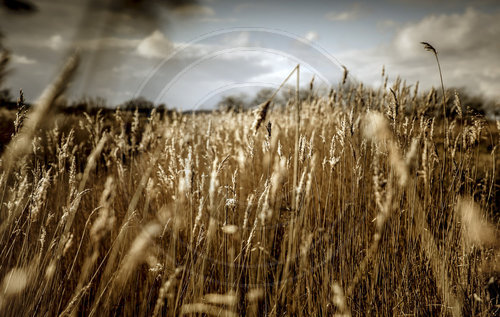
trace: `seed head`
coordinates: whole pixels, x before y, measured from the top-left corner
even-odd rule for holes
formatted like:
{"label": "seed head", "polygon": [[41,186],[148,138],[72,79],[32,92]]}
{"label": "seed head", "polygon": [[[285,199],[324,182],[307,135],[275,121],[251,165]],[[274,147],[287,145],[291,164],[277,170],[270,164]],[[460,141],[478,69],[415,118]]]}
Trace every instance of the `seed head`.
{"label": "seed head", "polygon": [[437,51],[430,43],[426,42],[421,42],[421,43],[424,47],[425,50],[432,52],[436,55],[437,55]]}

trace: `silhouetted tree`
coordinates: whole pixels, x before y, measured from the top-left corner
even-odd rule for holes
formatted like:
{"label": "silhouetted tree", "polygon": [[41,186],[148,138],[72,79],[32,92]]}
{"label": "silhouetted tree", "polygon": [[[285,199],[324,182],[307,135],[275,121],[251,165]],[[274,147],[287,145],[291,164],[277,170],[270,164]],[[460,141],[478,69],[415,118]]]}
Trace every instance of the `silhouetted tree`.
{"label": "silhouetted tree", "polygon": [[143,97],[138,97],[129,100],[123,103],[120,107],[125,110],[132,111],[136,110],[137,108],[139,111],[148,110],[152,110],[154,107],[154,103],[150,101]]}
{"label": "silhouetted tree", "polygon": [[0,90],[0,100],[3,104],[6,101],[11,101],[12,96],[11,95],[9,90],[5,89],[1,89],[6,76],[8,72],[8,65],[10,58],[10,52],[2,46],[2,40],[3,36],[1,32],[0,34]]}
{"label": "silhouetted tree", "polygon": [[13,99],[13,97],[9,89],[0,89],[0,104],[3,104],[11,102]]}
{"label": "silhouetted tree", "polygon": [[245,95],[235,95],[237,96],[229,95],[231,96],[227,96],[223,97],[221,101],[217,104],[217,108],[220,110],[227,111],[234,111],[238,112],[248,107],[248,105],[245,99]]}

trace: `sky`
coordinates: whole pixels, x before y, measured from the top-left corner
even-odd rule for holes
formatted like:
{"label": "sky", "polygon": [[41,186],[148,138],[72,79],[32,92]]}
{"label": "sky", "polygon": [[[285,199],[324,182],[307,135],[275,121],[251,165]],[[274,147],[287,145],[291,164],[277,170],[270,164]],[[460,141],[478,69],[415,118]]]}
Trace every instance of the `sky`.
{"label": "sky", "polygon": [[[420,41],[430,42],[438,51],[446,87],[465,87],[469,92],[495,100],[500,99],[500,2],[484,0],[470,1],[391,0],[371,1],[242,1],[228,0],[172,1],[150,0],[37,0],[33,12],[12,11],[4,6],[0,8],[0,31],[4,37],[1,43],[13,53],[6,85],[14,91],[23,88],[27,100],[34,101],[54,76],[68,54],[78,47],[83,61],[66,97],[73,100],[99,97],[107,100],[107,106],[113,106],[139,96],[181,110],[210,108],[223,96],[242,93],[251,94],[260,88],[277,88],[296,65],[300,63],[300,84],[306,87],[314,75],[316,88],[336,87],[343,74],[342,64],[346,66],[353,79],[378,88],[382,84],[381,70],[384,65],[391,81],[399,76],[411,86],[418,81],[423,89],[439,85],[439,76],[433,55],[424,50]],[[296,78],[292,77],[289,84],[295,84]]]}

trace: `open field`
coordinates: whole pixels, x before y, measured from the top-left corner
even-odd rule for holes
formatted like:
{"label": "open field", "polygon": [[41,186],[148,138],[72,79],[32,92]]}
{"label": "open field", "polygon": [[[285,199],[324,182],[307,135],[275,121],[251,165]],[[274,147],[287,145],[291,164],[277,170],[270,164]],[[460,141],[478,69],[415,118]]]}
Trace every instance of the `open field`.
{"label": "open field", "polygon": [[[446,122],[437,115],[442,107],[439,98],[418,94],[398,81],[390,90],[338,86],[328,97],[311,96],[301,105],[299,122],[294,99],[285,108],[259,108],[260,112],[216,112],[208,114],[152,113],[148,116],[122,111],[79,115],[44,113],[33,109],[26,114],[18,113],[17,124],[4,128],[5,142],[17,133],[2,153],[0,249],[0,314],[4,316],[36,315],[107,315],[170,316],[179,314],[236,315],[399,315],[466,315],[489,316],[499,313],[500,248],[498,231],[499,205],[498,147],[500,140],[498,124],[472,114],[451,95],[453,105]],[[15,121],[16,113],[5,111],[3,115]],[[298,124],[301,136],[295,141]]]}

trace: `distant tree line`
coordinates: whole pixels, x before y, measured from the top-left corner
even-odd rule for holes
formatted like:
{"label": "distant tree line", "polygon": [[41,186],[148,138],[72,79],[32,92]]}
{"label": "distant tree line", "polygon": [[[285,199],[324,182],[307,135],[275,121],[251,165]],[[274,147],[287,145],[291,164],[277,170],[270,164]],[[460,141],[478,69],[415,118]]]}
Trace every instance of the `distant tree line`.
{"label": "distant tree line", "polygon": [[[463,113],[471,113],[479,115],[496,117],[500,117],[500,107],[492,100],[488,100],[481,96],[471,94],[464,88],[450,88],[446,90],[446,109],[447,117],[451,118],[458,114],[459,110]],[[241,111],[253,108],[268,100],[273,94],[275,90],[268,88],[263,88],[252,97],[244,94],[230,95],[225,96],[217,103],[217,109],[225,111]],[[280,107],[285,106],[290,102],[294,102],[296,97],[294,87],[284,87],[289,89],[284,89],[273,98],[273,103],[275,107]],[[442,106],[442,93],[438,90],[433,89],[419,93],[419,98],[429,104]],[[308,89],[301,89],[299,95],[302,102],[306,101],[313,96],[318,94]],[[440,107],[437,112],[436,109],[428,109],[426,113],[439,118],[442,114]],[[353,97],[349,94],[343,94],[343,98]],[[325,96],[331,95],[335,93],[333,89],[329,94],[324,93]],[[350,90],[349,86],[344,86],[344,91]],[[454,97],[458,95],[458,100]],[[368,99],[366,95],[364,99]]]}
{"label": "distant tree line", "polygon": [[[220,110],[242,111],[248,109],[254,108],[267,101],[271,98],[275,91],[273,88],[262,88],[253,96],[249,96],[246,94],[229,95],[223,96],[217,104],[217,109]],[[296,97],[295,87],[289,86],[285,86],[273,99],[273,104],[278,107],[285,106],[290,102],[294,102]],[[308,89],[302,88],[299,92],[300,101],[305,101],[312,96],[312,92]]]}
{"label": "distant tree line", "polygon": [[[98,97],[88,98],[90,97],[81,98],[71,102],[61,97],[58,101],[56,106],[60,112],[67,113],[94,113],[100,110],[102,112],[112,111],[117,107],[124,111],[128,111],[133,112],[137,110],[140,114],[149,115],[153,109],[160,113],[173,112],[164,104],[157,105],[153,102],[143,97],[136,97],[115,106],[109,106],[105,99]],[[500,107],[492,101],[489,101],[480,96],[470,94],[463,88],[451,88],[446,91],[446,109],[447,117],[451,118],[459,113],[458,106],[462,113],[471,113],[479,115],[495,117],[500,117]],[[259,90],[253,97],[244,94],[230,95],[225,96],[218,102],[215,110],[224,111],[232,111],[239,112],[254,108],[267,101],[273,95],[274,90],[267,88]],[[11,109],[16,109],[18,104],[18,96],[16,96],[8,89],[2,86],[1,81],[2,77],[0,75],[0,107]],[[284,107],[290,103],[294,103],[296,98],[294,89],[285,89],[273,98],[273,107]],[[441,105],[442,99],[441,94],[438,90],[432,89],[431,90],[420,93],[420,98],[428,104]],[[302,88],[299,95],[302,102],[306,101],[313,96],[312,91]],[[442,116],[440,109],[431,109],[426,110],[426,114],[434,116],[438,118]],[[0,74],[5,73],[0,64]],[[343,98],[347,98],[349,94],[343,94]],[[25,103],[26,109],[32,105]],[[455,93],[459,97],[458,102],[455,97]],[[325,98],[329,95],[325,93]],[[412,109],[406,109],[408,112]]]}

